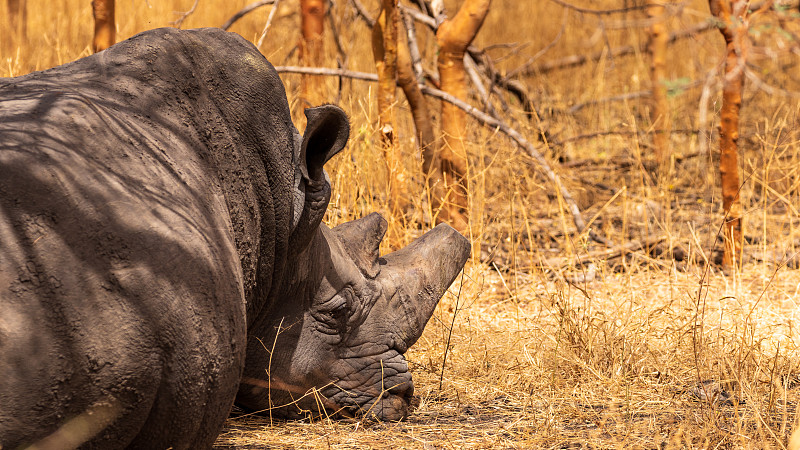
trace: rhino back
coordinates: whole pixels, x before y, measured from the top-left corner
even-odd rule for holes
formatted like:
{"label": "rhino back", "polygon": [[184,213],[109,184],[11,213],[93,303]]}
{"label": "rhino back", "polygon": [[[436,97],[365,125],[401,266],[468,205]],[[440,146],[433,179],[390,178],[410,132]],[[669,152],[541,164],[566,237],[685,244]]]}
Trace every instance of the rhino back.
{"label": "rhino back", "polygon": [[73,64],[0,83],[0,374],[0,445],[8,448],[46,438],[71,439],[87,447],[125,446],[191,448],[209,447],[232,403],[243,364],[247,315],[258,309],[257,294],[268,291],[288,234],[293,132],[282,87],[268,63],[242,39],[217,30],[177,31],[156,29]]}

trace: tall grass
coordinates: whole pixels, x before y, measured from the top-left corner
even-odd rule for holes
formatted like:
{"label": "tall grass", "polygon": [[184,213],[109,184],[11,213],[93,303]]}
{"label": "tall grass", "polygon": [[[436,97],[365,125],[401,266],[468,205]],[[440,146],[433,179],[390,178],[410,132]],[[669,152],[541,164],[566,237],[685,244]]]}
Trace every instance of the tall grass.
{"label": "tall grass", "polygon": [[[719,83],[707,75],[722,62],[723,41],[715,30],[670,45],[669,69],[676,169],[670,182],[659,186],[649,170],[652,150],[646,98],[598,102],[605,98],[648,89],[647,64],[643,54],[603,59],[579,67],[521,78],[536,100],[537,116],[528,119],[514,99],[506,97],[513,112],[506,117],[554,162],[588,218],[597,217],[591,226],[618,244],[652,235],[665,236],[660,244],[613,259],[592,258],[590,243],[578,236],[556,192],[525,155],[494,129],[471,126],[469,186],[476,254],[460,281],[441,302],[423,337],[409,352],[420,400],[417,411],[406,423],[377,425],[325,421],[271,426],[256,419],[232,419],[218,445],[257,447],[267,445],[300,448],[569,448],[583,446],[609,448],[783,448],[798,421],[800,273],[781,263],[800,249],[800,152],[797,56],[780,49],[779,40],[796,31],[766,21],[753,30],[753,38],[767,50],[755,52],[753,70],[772,90],[748,80],[742,113],[741,162],[748,256],[741,272],[724,276],[713,263],[721,247],[716,238],[721,219],[715,129],[720,100]],[[497,0],[475,44],[481,47],[510,42],[487,50],[500,71],[511,71],[542,51],[536,62],[644,42],[640,12],[601,17],[574,12],[548,1]],[[349,148],[328,165],[335,192],[326,220],[331,226],[374,211],[387,212],[388,173],[380,148],[373,86],[360,81],[325,79],[330,101],[342,105],[351,115],[352,130]],[[28,36],[12,48],[2,34],[0,76],[15,76],[61,64],[89,54],[91,28],[90,2],[29,0]],[[407,177],[412,181],[412,207],[404,217],[391,217],[385,251],[403,246],[432,226],[408,106],[400,100],[397,131]],[[338,57],[329,30],[326,37],[327,65],[335,67],[337,58],[350,70],[373,71],[367,29],[346,1],[338,1],[332,11],[347,55]],[[118,35],[121,40],[142,30],[170,25],[194,0],[118,0]],[[299,38],[298,0],[283,0],[261,51],[275,64],[296,64],[295,44]],[[183,27],[218,26],[249,1],[202,1]],[[673,31],[707,19],[705,2],[690,1],[668,23]],[[231,30],[256,42],[269,12],[268,6],[237,22]],[[420,26],[420,42],[428,70],[435,70],[435,39]],[[284,76],[296,120],[302,127],[301,108],[296,102],[299,77]],[[700,98],[705,85],[710,89],[707,126],[699,123]],[[581,6],[599,9],[633,2],[580,1]],[[576,266],[559,263],[579,257],[587,264]],[[584,102],[597,102],[572,112],[571,107]],[[7,11],[1,5],[0,23],[7,23]],[[374,15],[378,1],[364,1]],[[454,12],[458,1],[444,2]]]}

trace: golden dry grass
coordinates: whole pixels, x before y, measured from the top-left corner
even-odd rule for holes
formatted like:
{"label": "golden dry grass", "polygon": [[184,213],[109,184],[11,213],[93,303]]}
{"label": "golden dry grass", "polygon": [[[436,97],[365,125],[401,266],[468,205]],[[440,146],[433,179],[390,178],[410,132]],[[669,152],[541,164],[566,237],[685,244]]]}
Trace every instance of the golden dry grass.
{"label": "golden dry grass", "polygon": [[[529,121],[511,98],[509,119],[552,160],[565,162],[558,170],[597,231],[619,244],[652,235],[665,236],[660,244],[610,260],[588,258],[596,248],[578,235],[554,190],[526,156],[499,133],[476,125],[471,128],[470,189],[475,247],[482,249],[441,303],[419,342],[408,352],[421,405],[405,423],[374,424],[325,420],[282,423],[252,417],[232,418],[217,444],[222,448],[785,448],[798,421],[800,274],[796,268],[800,246],[800,78],[789,32],[766,20],[755,24],[753,36],[758,45],[742,111],[741,165],[747,242],[742,272],[725,275],[713,264],[720,246],[716,239],[721,219],[715,131],[720,95],[718,82],[706,75],[722,61],[722,39],[714,30],[671,45],[669,66],[675,171],[665,183],[658,183],[649,170],[651,147],[646,98],[601,102],[571,111],[575,105],[648,88],[647,62],[643,54],[603,59],[571,69],[522,77],[536,101],[539,115]],[[536,63],[645,41],[639,12],[602,17],[571,12],[550,1],[497,0],[475,44],[517,43],[488,51],[501,71],[512,70],[545,48]],[[349,148],[329,165],[335,193],[326,221],[334,225],[372,211],[386,212],[388,178],[375,127],[377,117],[371,85],[357,81],[326,79],[329,99],[349,111],[353,126]],[[28,0],[31,9],[27,38],[11,49],[1,44],[0,76],[18,75],[64,63],[89,53],[92,16],[88,0]],[[391,218],[386,251],[405,245],[430,227],[430,214],[419,174],[420,161],[406,104],[398,103],[400,147],[414,196],[408,216]],[[168,23],[192,6],[193,0],[121,1],[117,5],[119,39]],[[284,0],[261,51],[275,64],[295,64],[298,34],[298,0]],[[373,72],[367,31],[344,0],[334,10],[349,69]],[[218,26],[249,1],[202,1],[183,27]],[[689,1],[669,22],[673,31],[707,20],[708,9],[703,1]],[[264,8],[241,20],[231,29],[256,42],[270,8]],[[435,45],[429,33],[420,31],[427,69],[434,70]],[[704,84],[709,87],[708,126],[699,123],[699,106]],[[298,76],[285,76],[291,102],[298,117]],[[589,8],[619,7],[624,1],[574,1]],[[328,66],[336,66],[335,48],[327,32]],[[578,256],[595,264],[578,267],[559,264]],[[793,269],[781,263],[794,254]],[[378,2],[365,2],[374,14]],[[445,2],[452,12],[459,1]],[[536,141],[546,131],[546,142]]]}

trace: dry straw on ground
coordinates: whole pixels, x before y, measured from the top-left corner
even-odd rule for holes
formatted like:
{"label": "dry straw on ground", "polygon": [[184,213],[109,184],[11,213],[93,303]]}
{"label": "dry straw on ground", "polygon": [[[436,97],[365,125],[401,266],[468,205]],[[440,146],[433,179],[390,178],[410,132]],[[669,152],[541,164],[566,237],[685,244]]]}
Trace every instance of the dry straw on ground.
{"label": "dry straw on ground", "polygon": [[[471,126],[469,186],[475,248],[481,250],[439,306],[423,337],[409,352],[420,405],[406,422],[377,424],[323,420],[284,423],[251,416],[232,418],[216,444],[221,448],[785,448],[798,422],[800,375],[798,316],[800,309],[800,158],[798,57],[791,52],[799,22],[758,24],[751,36],[762,50],[755,52],[744,98],[741,141],[742,198],[747,226],[743,271],[724,276],[714,263],[722,246],[716,239],[721,220],[715,131],[720,95],[716,74],[724,53],[719,33],[703,33],[671,43],[667,63],[675,170],[667,183],[657,184],[652,174],[652,129],[642,91],[649,89],[646,57],[637,51],[644,42],[641,11],[601,16],[573,11],[554,1],[496,0],[475,45],[487,48],[499,71],[512,71],[538,54],[533,67],[571,55],[606,51],[606,57],[570,68],[518,76],[534,97],[538,114],[529,119],[512,97],[504,97],[512,111],[506,117],[552,161],[597,231],[618,244],[644,239],[649,244],[609,256],[577,234],[554,189],[513,144],[493,130]],[[335,193],[326,221],[333,225],[375,211],[387,211],[388,170],[380,148],[374,87],[363,81],[325,79],[329,99],[350,112],[353,127],[349,146],[329,167]],[[0,76],[18,75],[64,63],[88,54],[91,41],[91,10],[88,0],[29,0],[28,38],[13,48],[1,44]],[[431,226],[411,117],[402,101],[398,105],[398,138],[406,177],[413,193],[408,214],[391,218],[386,251],[403,246]],[[117,1],[118,37],[125,38],[146,29],[167,25],[193,6],[195,0],[145,1]],[[296,63],[299,1],[282,0],[261,50],[276,65]],[[367,29],[346,1],[338,1],[332,13],[347,53],[346,69],[373,72]],[[201,0],[182,27],[219,26],[248,2]],[[707,3],[691,0],[674,9],[667,26],[672,32],[707,21]],[[256,43],[268,17],[270,6],[242,18],[231,29]],[[422,26],[418,31],[427,70],[435,70],[435,40]],[[284,76],[298,124],[302,122],[297,100],[299,76]],[[326,37],[327,66],[336,67],[336,49],[328,29]],[[574,2],[595,9],[618,7],[623,1]],[[612,58],[610,49],[628,45],[633,52]],[[374,15],[378,1],[363,1]]]}

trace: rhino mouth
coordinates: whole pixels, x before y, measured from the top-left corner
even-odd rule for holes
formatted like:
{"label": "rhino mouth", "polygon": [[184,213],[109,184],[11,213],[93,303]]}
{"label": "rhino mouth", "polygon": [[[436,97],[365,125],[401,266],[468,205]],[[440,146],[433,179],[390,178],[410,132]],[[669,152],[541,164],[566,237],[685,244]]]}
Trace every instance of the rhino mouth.
{"label": "rhino mouth", "polygon": [[276,377],[266,380],[244,377],[242,381],[253,397],[262,399],[254,404],[238,404],[242,408],[251,413],[287,419],[306,419],[326,417],[372,421],[397,421],[405,419],[417,404],[414,394],[414,385],[404,355],[392,347],[388,352],[370,357],[343,359],[334,365],[342,375],[325,384],[313,382],[314,388],[285,382]]}
{"label": "rhino mouth", "polygon": [[371,364],[353,373],[348,377],[342,377],[339,382],[331,384],[328,388],[324,390],[325,397],[338,406],[337,414],[342,416],[370,420],[395,421],[405,419],[414,408],[414,384],[405,358],[399,350],[392,349],[381,358],[373,360]]}

